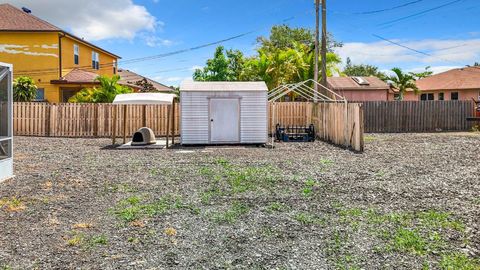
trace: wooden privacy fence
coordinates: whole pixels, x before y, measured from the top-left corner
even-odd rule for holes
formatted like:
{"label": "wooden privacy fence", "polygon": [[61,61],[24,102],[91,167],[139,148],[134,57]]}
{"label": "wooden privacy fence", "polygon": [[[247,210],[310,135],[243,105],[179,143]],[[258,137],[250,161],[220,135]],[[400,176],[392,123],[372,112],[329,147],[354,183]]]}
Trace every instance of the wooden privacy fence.
{"label": "wooden privacy fence", "polygon": [[364,151],[363,109],[361,104],[355,103],[344,104],[342,103],[318,103],[316,104],[312,104],[312,123],[314,124],[318,138],[322,140],[326,141],[358,151]]}
{"label": "wooden privacy fence", "polygon": [[[123,134],[123,114],[120,106],[109,104],[75,104],[63,103],[59,104],[37,103],[14,103],[14,135],[33,136],[78,137],[108,137],[112,136],[113,119],[113,112],[117,109],[116,134]],[[167,133],[167,115],[168,105],[125,105],[127,108],[127,134],[132,134],[140,127],[147,126],[151,128],[157,136],[165,136]],[[175,122],[175,134],[179,135],[179,128],[178,121]],[[178,103],[175,107],[176,114],[178,117]]]}
{"label": "wooden privacy fence", "polygon": [[368,102],[363,102],[364,114],[365,132],[372,133],[392,133],[423,132],[446,131],[466,131],[471,129],[473,123],[466,121],[467,117],[473,116],[474,110],[474,105],[473,101],[370,101]]}
{"label": "wooden privacy fence", "polygon": [[277,103],[270,103],[269,110],[269,129],[270,133],[275,132],[275,127],[278,122],[285,126],[307,126],[311,124],[312,108],[313,103],[309,102],[279,102]]}
{"label": "wooden privacy fence", "polygon": [[276,124],[280,124],[283,126],[307,126],[314,123],[318,139],[330,142],[334,144],[353,149],[357,151],[363,151],[364,146],[363,133],[363,116],[362,105],[357,103],[351,103],[347,104],[341,103],[326,103],[300,102],[279,102],[270,104],[269,113],[269,118],[270,132],[274,133]]}

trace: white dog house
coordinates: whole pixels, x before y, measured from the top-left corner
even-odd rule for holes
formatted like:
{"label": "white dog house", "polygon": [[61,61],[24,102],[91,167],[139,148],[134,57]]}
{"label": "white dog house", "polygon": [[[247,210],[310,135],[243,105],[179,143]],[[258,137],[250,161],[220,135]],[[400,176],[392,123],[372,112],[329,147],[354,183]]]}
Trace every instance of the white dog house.
{"label": "white dog house", "polygon": [[181,142],[183,145],[208,144],[266,144],[268,139],[267,120],[268,115],[267,110],[267,96],[268,88],[264,82],[183,82],[180,87],[181,117]]}
{"label": "white dog house", "polygon": [[0,182],[13,176],[13,102],[12,79],[12,66],[9,64],[0,63]]}

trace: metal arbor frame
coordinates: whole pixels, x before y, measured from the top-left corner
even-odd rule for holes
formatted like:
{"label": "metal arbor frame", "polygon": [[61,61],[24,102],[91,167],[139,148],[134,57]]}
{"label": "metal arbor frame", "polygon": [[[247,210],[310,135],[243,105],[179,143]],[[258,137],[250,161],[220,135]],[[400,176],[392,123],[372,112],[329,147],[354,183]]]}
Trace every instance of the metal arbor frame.
{"label": "metal arbor frame", "polygon": [[[347,102],[346,98],[340,95],[328,88],[322,85],[313,79],[310,79],[305,81],[297,83],[291,84],[287,84],[279,86],[269,91],[268,96],[268,101],[272,103],[272,122],[275,123],[275,116],[276,108],[275,103],[280,99],[286,95],[292,92],[297,94],[304,98],[308,101],[316,103],[320,102],[325,103],[341,103],[345,104],[344,119],[345,125],[347,125],[348,115],[348,111]],[[330,97],[316,90],[317,86],[325,90],[332,95]],[[274,136],[272,136],[271,144],[274,145]],[[347,128],[345,128],[345,133],[347,133]],[[312,87],[308,85],[308,84],[314,85]]]}

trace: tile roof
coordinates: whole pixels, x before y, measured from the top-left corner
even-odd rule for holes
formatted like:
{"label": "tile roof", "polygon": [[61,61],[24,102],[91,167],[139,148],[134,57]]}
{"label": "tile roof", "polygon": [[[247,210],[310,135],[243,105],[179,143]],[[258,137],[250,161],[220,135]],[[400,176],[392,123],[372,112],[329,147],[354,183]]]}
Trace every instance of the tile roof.
{"label": "tile roof", "polygon": [[129,70],[122,69],[118,69],[117,73],[121,78],[119,82],[121,84],[129,86],[135,88],[139,89],[141,87],[135,83],[137,82],[146,79],[148,83],[152,84],[153,87],[158,91],[168,92],[173,91],[173,89],[165,85],[146,77],[140,75],[136,73]]}
{"label": "tile roof", "polygon": [[376,77],[359,77],[368,82],[368,85],[361,85],[356,82],[352,77],[328,77],[327,82],[332,90],[387,90],[390,88],[388,84]]}
{"label": "tile roof", "polygon": [[183,81],[180,87],[180,91],[240,91],[268,91],[268,88],[265,82],[222,82],[205,82]]}
{"label": "tile roof", "polygon": [[0,4],[0,30],[17,31],[60,31],[62,30],[53,25],[41,19],[23,11],[9,4]]}
{"label": "tile roof", "polygon": [[94,80],[100,75],[92,72],[79,69],[74,69],[71,71],[59,80],[55,80],[51,81],[51,83],[62,84],[93,84],[98,83]]}
{"label": "tile roof", "polygon": [[451,90],[474,89],[480,89],[480,67],[467,67],[463,68],[454,69],[425,78],[421,79],[416,82],[418,88],[423,91],[438,90]]}

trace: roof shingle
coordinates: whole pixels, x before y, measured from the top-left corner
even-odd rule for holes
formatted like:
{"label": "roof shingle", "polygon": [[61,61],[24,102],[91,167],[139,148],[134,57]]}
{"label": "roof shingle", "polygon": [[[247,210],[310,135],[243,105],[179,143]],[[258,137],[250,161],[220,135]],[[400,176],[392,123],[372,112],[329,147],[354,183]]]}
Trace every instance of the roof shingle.
{"label": "roof shingle", "polygon": [[137,85],[136,86],[136,82],[141,81],[145,78],[149,84],[150,84],[158,91],[168,92],[173,91],[173,89],[165,85],[140,75],[129,70],[122,69],[118,69],[118,73],[117,73],[121,78],[119,82],[121,84],[133,87],[134,88],[141,88],[141,86]]}
{"label": "roof shingle", "polygon": [[329,86],[334,90],[387,90],[390,88],[388,84],[376,77],[359,77],[368,82],[368,85],[361,85],[356,82],[352,77],[328,77],[327,80]]}
{"label": "roof shingle", "polygon": [[95,80],[99,75],[95,73],[84,70],[78,69],[74,69],[71,71],[59,80],[55,80],[51,82],[53,83],[78,84],[92,84],[97,83]]}
{"label": "roof shingle", "polygon": [[53,25],[41,19],[23,11],[9,4],[0,4],[0,30],[5,31],[60,31],[62,30]]}
{"label": "roof shingle", "polygon": [[474,89],[480,89],[480,67],[467,67],[463,68],[454,69],[425,78],[421,79],[416,82],[418,88],[423,91],[440,90],[451,90]]}

